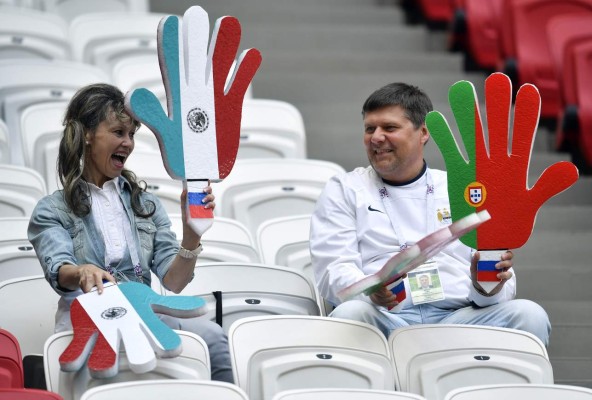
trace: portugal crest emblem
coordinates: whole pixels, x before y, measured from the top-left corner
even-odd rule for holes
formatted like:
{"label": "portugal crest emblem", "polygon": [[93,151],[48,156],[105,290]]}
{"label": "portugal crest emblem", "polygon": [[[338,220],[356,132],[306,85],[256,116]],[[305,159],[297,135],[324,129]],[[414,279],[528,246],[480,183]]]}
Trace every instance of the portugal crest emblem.
{"label": "portugal crest emblem", "polygon": [[478,182],[471,182],[465,189],[464,197],[466,201],[470,206],[474,207],[478,207],[483,205],[486,199],[487,192],[484,185]]}

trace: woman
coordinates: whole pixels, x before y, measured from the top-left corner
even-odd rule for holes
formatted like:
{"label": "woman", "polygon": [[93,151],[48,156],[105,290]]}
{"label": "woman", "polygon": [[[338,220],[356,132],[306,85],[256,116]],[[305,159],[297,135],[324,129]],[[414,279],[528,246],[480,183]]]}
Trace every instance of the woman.
{"label": "woman", "polygon": [[[93,84],[80,89],[73,97],[66,111],[58,158],[58,173],[63,189],[41,199],[30,218],[28,236],[44,269],[46,278],[56,292],[61,295],[56,316],[56,332],[72,329],[69,313],[70,304],[78,295],[88,292],[95,287],[102,294],[104,281],[133,280],[150,285],[152,271],[166,288],[178,294],[192,278],[197,256],[201,250],[200,237],[184,222],[181,248],[171,228],[171,223],[164,208],[156,197],[139,185],[134,174],[123,167],[134,148],[134,135],[139,125],[125,110],[123,93],[115,87],[107,84]],[[209,346],[213,380],[233,382],[227,339],[222,329],[211,321],[199,318],[181,319],[158,315],[170,328],[190,331],[201,336]],[[211,187],[206,187],[205,207],[215,208]],[[184,215],[187,192],[181,194],[181,210]]]}

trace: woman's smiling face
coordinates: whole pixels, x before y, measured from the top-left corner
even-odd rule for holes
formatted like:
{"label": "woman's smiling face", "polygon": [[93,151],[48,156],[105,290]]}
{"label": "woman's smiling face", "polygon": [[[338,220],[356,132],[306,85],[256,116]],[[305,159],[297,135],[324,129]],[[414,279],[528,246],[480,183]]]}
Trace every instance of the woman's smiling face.
{"label": "woman's smiling face", "polygon": [[114,112],[110,112],[108,118],[100,123],[94,133],[88,131],[85,136],[87,144],[85,159],[85,163],[84,176],[87,181],[101,188],[106,181],[121,175],[125,162],[134,149],[134,136],[137,128],[134,124],[132,119],[128,114],[118,115]]}

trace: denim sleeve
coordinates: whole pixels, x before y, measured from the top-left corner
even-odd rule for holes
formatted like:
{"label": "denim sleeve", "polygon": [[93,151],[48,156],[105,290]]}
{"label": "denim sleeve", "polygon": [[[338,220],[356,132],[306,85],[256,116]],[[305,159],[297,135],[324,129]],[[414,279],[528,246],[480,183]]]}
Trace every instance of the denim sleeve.
{"label": "denim sleeve", "polygon": [[58,271],[61,266],[65,264],[77,265],[77,261],[74,253],[74,244],[72,238],[75,234],[77,229],[83,229],[74,224],[70,225],[64,224],[60,218],[60,213],[63,213],[56,204],[51,196],[46,196],[37,204],[31,216],[28,228],[28,238],[34,248],[40,263],[44,271],[45,277],[55,291],[62,296],[71,292],[62,288],[58,285]]}
{"label": "denim sleeve", "polygon": [[163,280],[179,250],[179,243],[174,233],[171,229],[171,223],[165,208],[156,196],[150,195],[149,200],[154,202],[156,211],[152,217],[152,219],[156,227],[156,232],[154,237],[153,258],[151,269],[157,276],[164,286]]}

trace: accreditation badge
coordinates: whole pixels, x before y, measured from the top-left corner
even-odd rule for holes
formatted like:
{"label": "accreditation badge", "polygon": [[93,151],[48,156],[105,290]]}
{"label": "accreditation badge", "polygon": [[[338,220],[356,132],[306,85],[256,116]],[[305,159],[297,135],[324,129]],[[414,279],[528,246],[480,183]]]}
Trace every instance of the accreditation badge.
{"label": "accreditation badge", "polygon": [[434,302],[445,299],[444,293],[437,264],[435,261],[431,260],[408,273],[408,280],[412,303],[415,305]]}

